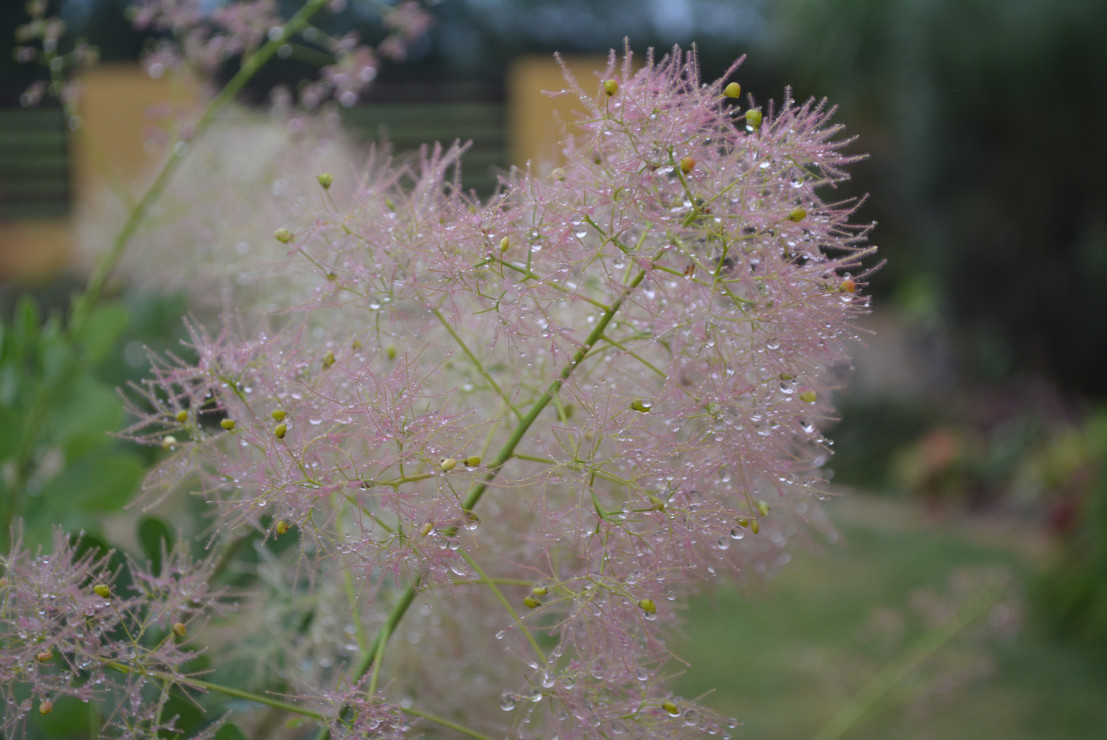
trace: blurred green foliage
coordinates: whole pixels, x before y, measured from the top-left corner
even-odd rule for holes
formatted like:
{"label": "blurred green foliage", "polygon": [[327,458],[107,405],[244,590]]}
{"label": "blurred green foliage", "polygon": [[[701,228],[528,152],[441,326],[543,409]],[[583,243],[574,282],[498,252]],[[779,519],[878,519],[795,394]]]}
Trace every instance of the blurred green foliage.
{"label": "blurred green foliage", "polygon": [[133,298],[100,304],[88,315],[79,332],[71,333],[59,310],[44,311],[32,296],[21,296],[11,314],[0,319],[0,551],[7,551],[13,526],[21,528],[24,542],[33,545],[47,542],[54,526],[101,535],[101,517],[120,510],[129,503],[152,457],[152,452],[110,436],[123,427],[123,404],[116,390],[145,371],[143,345],[166,350],[181,337],[180,318],[185,309],[182,298]]}
{"label": "blurred green foliage", "polygon": [[961,366],[971,380],[986,382],[1027,374],[1045,375],[1069,389],[1096,397],[1103,396],[1102,368],[1107,366],[1107,348],[1100,322],[1107,309],[1107,182],[1098,172],[1098,162],[1107,161],[1107,142],[1100,130],[1107,117],[1107,60],[1099,40],[1107,23],[1107,4],[1099,0],[1065,0],[1053,3],[1027,0],[781,0],[769,8],[773,33],[764,45],[799,96],[825,95],[842,107],[842,118],[872,157],[858,168],[858,189],[877,194],[863,211],[880,222],[874,235],[889,263],[873,283],[874,291],[894,293],[918,308],[920,287],[934,293],[929,303],[957,336]]}

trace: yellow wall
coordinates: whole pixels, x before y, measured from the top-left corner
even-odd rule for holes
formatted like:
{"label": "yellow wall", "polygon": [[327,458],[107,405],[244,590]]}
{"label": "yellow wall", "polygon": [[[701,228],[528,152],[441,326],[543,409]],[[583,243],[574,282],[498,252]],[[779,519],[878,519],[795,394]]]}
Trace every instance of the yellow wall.
{"label": "yellow wall", "polygon": [[[553,97],[545,93],[568,89],[561,66],[550,56],[518,58],[509,68],[507,83],[508,109],[508,133],[513,165],[522,167],[529,162],[536,167],[558,161],[560,154],[557,147],[562,122],[572,120],[572,112],[581,108],[581,102],[573,91]],[[590,95],[598,92],[600,81],[599,73],[606,67],[607,58],[598,57],[572,57],[565,60],[566,66],[584,91]]]}
{"label": "yellow wall", "polygon": [[[176,85],[167,79],[152,80],[137,65],[100,65],[84,74],[81,107],[82,129],[71,140],[71,173],[75,216],[92,207],[97,193],[111,180],[133,192],[136,178],[152,169],[165,154],[159,149],[152,154],[147,152],[148,131],[156,122],[148,114],[148,108],[167,103],[177,106],[194,104],[199,98],[194,87]],[[567,89],[560,65],[550,56],[521,58],[512,64],[507,75],[507,112],[508,136],[513,165],[523,166],[530,162],[536,167],[557,161],[560,153],[556,148],[561,126],[581,104],[574,93],[551,97],[544,92]],[[54,219],[0,223],[0,279],[25,281],[48,280],[68,265],[74,242],[70,220]],[[598,91],[599,73],[606,65],[605,57],[574,57],[566,60],[566,65],[588,95]],[[104,176],[105,168],[112,173],[110,180]]]}
{"label": "yellow wall", "polygon": [[[81,129],[70,137],[71,181],[74,215],[90,207],[94,196],[110,178],[131,191],[136,178],[156,165],[164,153],[147,153],[148,128],[155,122],[149,115],[149,107],[161,104],[188,105],[198,100],[195,89],[166,79],[152,80],[136,65],[105,65],[95,67],[82,75]],[[68,265],[75,240],[71,228],[76,219],[21,219],[0,223],[0,279],[26,283],[45,281],[54,277]]]}

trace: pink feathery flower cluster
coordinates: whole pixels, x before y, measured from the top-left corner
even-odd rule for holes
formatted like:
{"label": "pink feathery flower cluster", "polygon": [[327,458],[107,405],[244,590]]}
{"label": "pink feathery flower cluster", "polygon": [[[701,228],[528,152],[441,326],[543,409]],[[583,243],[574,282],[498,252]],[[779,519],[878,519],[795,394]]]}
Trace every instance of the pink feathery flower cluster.
{"label": "pink feathery flower cluster", "polygon": [[[702,83],[694,56],[676,49],[640,69],[614,58],[594,93],[566,76],[584,111],[569,127],[562,165],[548,173],[514,172],[487,203],[461,190],[456,172],[464,148],[428,149],[416,164],[372,163],[360,183],[326,175],[322,205],[310,226],[297,232],[273,224],[295,270],[314,285],[280,313],[239,318],[216,335],[193,328],[194,363],[163,359],[133,405],[141,419],[129,433],[175,451],[146,482],[153,495],[165,495],[183,485],[210,498],[215,530],[255,529],[273,538],[296,537],[300,547],[273,557],[290,598],[312,599],[333,618],[328,629],[288,630],[278,622],[253,630],[255,639],[301,659],[281,679],[327,714],[326,686],[358,686],[358,699],[340,703],[335,724],[355,729],[358,706],[424,717],[417,709],[499,736],[538,737],[695,737],[725,733],[736,724],[674,694],[665,681],[675,670],[665,641],[684,599],[718,574],[756,574],[787,561],[789,541],[825,521],[820,506],[835,367],[845,363],[854,318],[865,311],[865,227],[849,223],[857,202],[825,200],[853,160],[825,102],[743,105],[738,82]],[[350,208],[337,208],[329,193],[340,188],[352,193]]]}
{"label": "pink feathery flower cluster", "polygon": [[[100,702],[111,710],[105,716],[106,726],[145,728],[152,733],[172,727],[173,717],[161,715],[167,698],[163,685],[187,683],[184,665],[198,655],[189,635],[213,613],[220,612],[221,591],[210,586],[213,568],[211,560],[194,561],[181,546],[164,553],[158,568],[130,562],[123,574],[111,567],[110,556],[82,546],[58,530],[50,553],[30,552],[17,539],[8,555],[0,558],[0,699],[4,703],[0,731],[6,737],[34,714],[49,714],[60,697]],[[151,699],[147,690],[153,688],[161,699]]]}
{"label": "pink feathery flower cluster", "polygon": [[[140,30],[153,30],[164,34],[144,60],[150,76],[159,77],[170,69],[185,67],[205,79],[213,78],[223,64],[241,58],[244,62],[268,40],[279,36],[285,21],[276,0],[236,0],[214,10],[201,0],[138,0],[131,8],[132,23]],[[363,43],[356,32],[334,37],[312,25],[299,35],[298,43],[311,49],[332,56],[335,62],[322,66],[319,79],[303,83],[298,89],[301,104],[311,110],[332,97],[343,106],[351,106],[376,77],[379,63],[373,48]],[[401,60],[408,44],[431,25],[430,17],[416,1],[380,6],[381,22],[388,32],[380,47],[385,57]],[[296,53],[291,40],[278,49],[278,56],[285,59]],[[345,4],[331,2],[331,6],[337,13]]]}

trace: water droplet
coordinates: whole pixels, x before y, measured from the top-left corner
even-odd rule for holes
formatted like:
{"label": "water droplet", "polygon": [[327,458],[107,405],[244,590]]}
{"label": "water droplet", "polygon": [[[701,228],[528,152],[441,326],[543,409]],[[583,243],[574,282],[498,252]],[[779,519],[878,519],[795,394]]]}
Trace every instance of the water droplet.
{"label": "water droplet", "polygon": [[512,711],[516,706],[516,698],[511,692],[502,692],[500,699],[500,708],[504,711]]}

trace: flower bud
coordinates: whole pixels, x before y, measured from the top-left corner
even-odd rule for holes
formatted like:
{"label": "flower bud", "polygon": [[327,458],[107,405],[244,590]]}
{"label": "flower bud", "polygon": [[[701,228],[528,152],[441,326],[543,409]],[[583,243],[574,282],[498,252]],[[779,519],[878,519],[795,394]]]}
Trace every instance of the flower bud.
{"label": "flower bud", "polygon": [[789,220],[797,223],[803,221],[807,214],[806,210],[801,207],[797,207],[790,212],[787,217]]}
{"label": "flower bud", "polygon": [[641,413],[649,413],[652,407],[652,402],[645,399],[636,399],[630,404],[630,408],[635,411]]}
{"label": "flower bud", "polygon": [[617,92],[619,88],[619,84],[617,80],[613,79],[603,80],[603,87],[607,96],[614,96]]}
{"label": "flower bud", "polygon": [[509,237],[505,236],[500,239],[499,246],[501,253],[506,252],[510,245],[510,241]]}
{"label": "flower bud", "polygon": [[328,369],[335,364],[336,358],[333,351],[328,350],[324,355],[322,361],[322,365],[323,369]]}
{"label": "flower bud", "polygon": [[287,244],[291,242],[294,237],[293,233],[288,228],[278,228],[272,236],[282,243]]}
{"label": "flower bud", "polygon": [[35,657],[38,662],[43,663],[49,662],[53,657],[53,652],[51,648],[48,648],[37,653]]}
{"label": "flower bud", "polygon": [[759,520],[755,519],[750,522],[749,528],[753,534],[759,534],[760,530],[760,525]]}
{"label": "flower bud", "polygon": [[765,501],[760,499],[756,503],[756,507],[761,516],[766,516],[769,514],[770,508],[769,504]]}
{"label": "flower bud", "polygon": [[542,604],[541,600],[536,597],[532,595],[528,595],[523,601],[526,606],[531,609],[535,609],[541,606]]}
{"label": "flower bud", "polygon": [[282,535],[286,534],[290,530],[290,526],[287,521],[282,519],[277,521],[275,525],[275,530],[278,535]]}
{"label": "flower bud", "polygon": [[457,460],[450,457],[440,459],[439,468],[444,472],[448,472],[454,469],[457,464]]}
{"label": "flower bud", "polygon": [[220,421],[220,425],[224,430],[231,431],[235,428],[236,424],[235,420],[229,419],[224,419]]}
{"label": "flower bud", "polygon": [[328,190],[333,183],[333,174],[324,172],[317,175],[317,180],[324,190]]}
{"label": "flower bud", "polygon": [[283,423],[278,423],[274,429],[274,433],[277,438],[283,440],[286,434],[287,430],[287,426]]}
{"label": "flower bud", "polygon": [[545,596],[548,592],[548,588],[543,585],[536,585],[532,588],[531,595],[537,597]]}
{"label": "flower bud", "polygon": [[690,156],[685,156],[680,160],[679,165],[682,172],[686,174],[692,171],[696,164],[696,160]]}
{"label": "flower bud", "polygon": [[464,461],[465,466],[470,468],[474,468],[480,465],[482,461],[481,457],[477,455],[466,457]]}
{"label": "flower bud", "polygon": [[762,125],[763,115],[761,111],[756,109],[750,109],[745,116],[747,127],[751,129],[757,129]]}
{"label": "flower bud", "polygon": [[428,535],[433,531],[434,527],[433,523],[429,521],[424,522],[419,531],[420,535],[424,537]]}
{"label": "flower bud", "polygon": [[102,598],[111,598],[111,592],[109,586],[102,584],[95,584],[92,589],[94,593]]}
{"label": "flower bud", "polygon": [[47,699],[42,701],[39,706],[39,711],[41,715],[45,715],[50,714],[53,710],[54,706],[52,701]]}
{"label": "flower bud", "polygon": [[168,450],[173,448],[177,444],[178,440],[174,436],[170,435],[166,435],[166,436],[162,438],[161,443],[160,442],[162,448]]}
{"label": "flower bud", "polygon": [[723,90],[725,96],[732,98],[738,98],[741,94],[741,87],[739,83],[735,82],[730,82]]}
{"label": "flower bud", "polygon": [[175,622],[172,627],[172,631],[177,637],[182,638],[186,636],[187,632],[187,628],[185,624],[181,622]]}
{"label": "flower bud", "polygon": [[811,404],[817,402],[817,395],[816,391],[808,389],[803,391],[799,393],[798,398],[803,402]]}
{"label": "flower bud", "polygon": [[188,415],[187,410],[179,410],[175,415],[176,421],[183,424],[187,421]]}
{"label": "flower bud", "polygon": [[655,614],[657,610],[655,602],[649,598],[642,598],[637,603],[638,607],[647,614]]}
{"label": "flower bud", "polygon": [[661,703],[661,708],[665,710],[669,715],[674,717],[679,716],[680,712],[676,704],[671,701],[666,700]]}
{"label": "flower bud", "polygon": [[839,287],[839,291],[843,293],[855,293],[856,289],[856,284],[851,278],[846,278],[840,283]]}
{"label": "flower bud", "polygon": [[278,409],[271,412],[271,417],[274,421],[279,422],[283,421],[287,416],[287,412],[282,409]]}

